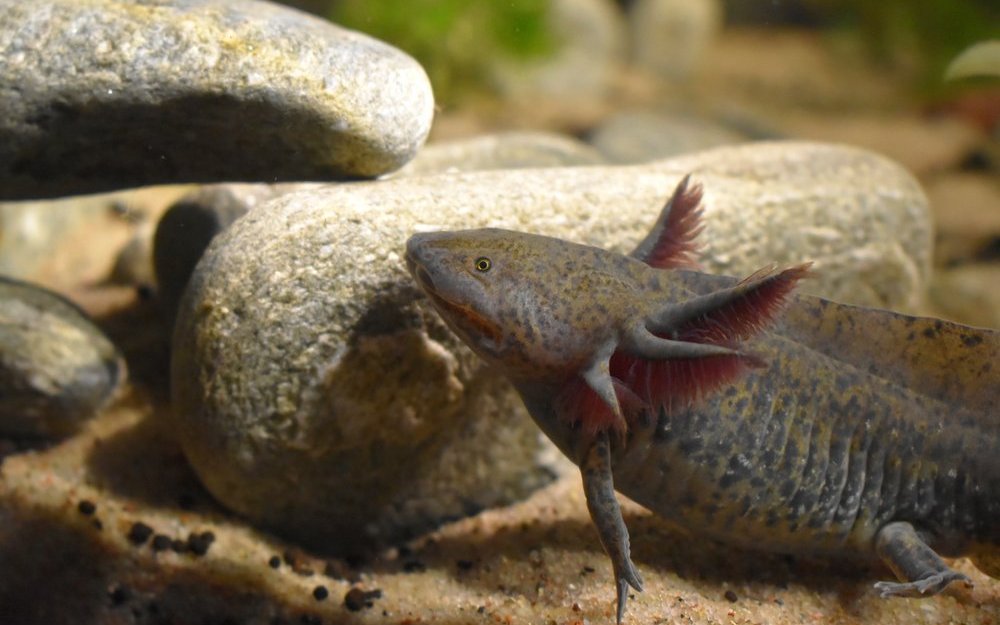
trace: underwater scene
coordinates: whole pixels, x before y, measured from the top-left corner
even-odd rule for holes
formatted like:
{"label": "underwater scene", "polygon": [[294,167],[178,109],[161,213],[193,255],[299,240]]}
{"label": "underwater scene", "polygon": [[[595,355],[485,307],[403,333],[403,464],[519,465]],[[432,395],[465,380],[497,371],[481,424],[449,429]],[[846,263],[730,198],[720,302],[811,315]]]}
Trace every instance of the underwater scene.
{"label": "underwater scene", "polygon": [[264,0],[0,0],[0,625],[670,624],[919,624],[1000,622],[1000,5],[991,0]]}

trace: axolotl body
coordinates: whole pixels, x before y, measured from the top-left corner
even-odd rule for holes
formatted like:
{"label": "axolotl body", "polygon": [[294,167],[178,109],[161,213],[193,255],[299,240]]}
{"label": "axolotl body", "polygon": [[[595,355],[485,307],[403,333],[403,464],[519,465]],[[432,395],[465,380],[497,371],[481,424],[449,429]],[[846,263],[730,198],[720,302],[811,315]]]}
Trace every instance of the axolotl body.
{"label": "axolotl body", "polygon": [[875,584],[881,596],[917,596],[939,592],[953,582],[972,583],[938,557],[967,555],[988,575],[1000,578],[1000,404],[1000,332],[837,303],[792,292],[808,266],[759,272],[742,281],[691,271],[699,228],[701,190],[683,179],[649,234],[630,256],[542,236],[492,229],[416,234],[408,241],[406,258],[412,275],[450,327],[479,355],[506,375],[543,431],[581,470],[588,508],[614,569],[620,623],[629,587],[642,590],[642,580],[630,557],[628,536],[614,490],[681,525],[724,542],[777,552],[883,560],[900,580]]}

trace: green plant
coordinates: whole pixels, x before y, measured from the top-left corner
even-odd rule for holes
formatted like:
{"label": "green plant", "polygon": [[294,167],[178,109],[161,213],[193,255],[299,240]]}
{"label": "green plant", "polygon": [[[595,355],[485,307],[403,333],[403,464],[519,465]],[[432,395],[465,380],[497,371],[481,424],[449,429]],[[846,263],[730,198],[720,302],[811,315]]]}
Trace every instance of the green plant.
{"label": "green plant", "polygon": [[529,59],[544,56],[554,48],[553,38],[548,28],[548,0],[340,0],[333,5],[330,14],[332,20],[347,27],[361,31],[392,44],[414,56],[428,72],[439,103],[452,104],[465,95],[490,88],[490,64],[493,59]]}
{"label": "green plant", "polygon": [[822,8],[836,22],[845,27],[857,29],[876,61],[892,66],[913,64],[918,88],[930,95],[943,88],[942,77],[949,62],[973,42],[995,38],[1000,34],[1000,4],[993,0],[810,0],[813,4]]}

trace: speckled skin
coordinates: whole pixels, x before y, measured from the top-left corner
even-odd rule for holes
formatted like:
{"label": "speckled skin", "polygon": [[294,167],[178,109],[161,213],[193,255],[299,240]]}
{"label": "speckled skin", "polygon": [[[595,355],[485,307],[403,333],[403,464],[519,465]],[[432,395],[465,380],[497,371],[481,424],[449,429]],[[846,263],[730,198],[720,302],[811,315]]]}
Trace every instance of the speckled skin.
{"label": "speckled skin", "polygon": [[[610,437],[614,488],[661,515],[702,534],[735,544],[773,551],[865,559],[882,556],[905,582],[945,571],[928,588],[887,583],[879,589],[886,595],[934,592],[965,577],[941,566],[917,563],[905,550],[930,548],[946,556],[971,555],[983,571],[997,577],[1000,546],[1000,384],[995,366],[1000,350],[1000,333],[839,304],[808,296],[794,296],[783,321],[740,346],[768,363],[698,401],[641,413],[622,437]],[[554,401],[571,380],[621,346],[634,324],[669,306],[733,284],[733,280],[686,271],[655,269],[633,258],[551,238],[493,229],[415,235],[408,243],[407,259],[412,273],[451,327],[484,359],[500,368],[518,389],[535,421],[569,458],[586,467],[595,434],[564,419]],[[880,531],[894,523],[903,528],[902,539]],[[915,574],[903,575],[896,565],[913,567]],[[879,535],[890,547],[880,550]],[[624,562],[629,565],[626,533]]]}

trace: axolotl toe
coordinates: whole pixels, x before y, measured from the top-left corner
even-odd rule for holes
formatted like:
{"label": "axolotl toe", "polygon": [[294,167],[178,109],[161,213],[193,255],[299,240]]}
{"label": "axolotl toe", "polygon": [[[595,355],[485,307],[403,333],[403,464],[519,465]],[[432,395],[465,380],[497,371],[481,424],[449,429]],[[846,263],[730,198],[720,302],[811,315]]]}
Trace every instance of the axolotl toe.
{"label": "axolotl toe", "polygon": [[414,278],[452,330],[515,385],[535,422],[581,470],[588,509],[614,569],[620,623],[629,587],[642,590],[642,578],[631,559],[628,534],[614,490],[696,532],[728,543],[785,553],[883,560],[900,580],[875,584],[881,596],[920,596],[939,592],[953,582],[971,583],[939,557],[967,555],[988,575],[1000,576],[1000,373],[1000,332],[842,304],[792,293],[808,266],[758,272],[742,281],[691,270],[699,227],[701,190],[683,179],[650,232],[630,256],[543,236],[493,229],[416,234],[407,243],[406,260]]}

